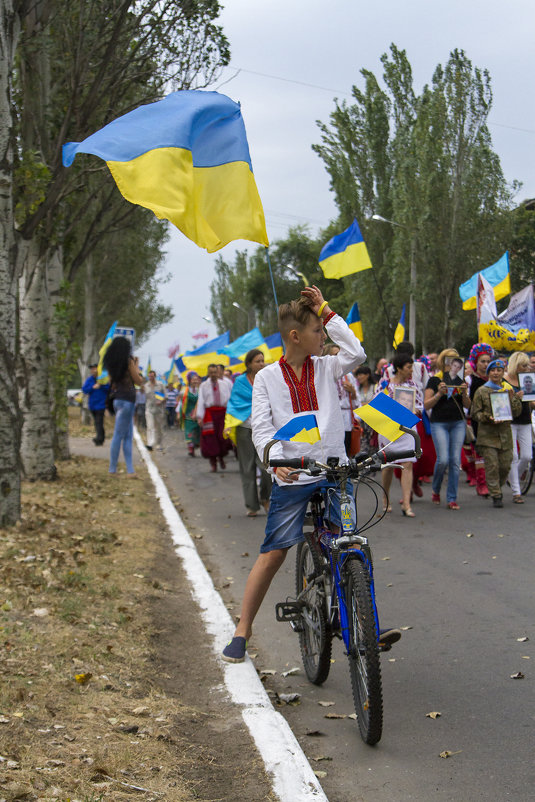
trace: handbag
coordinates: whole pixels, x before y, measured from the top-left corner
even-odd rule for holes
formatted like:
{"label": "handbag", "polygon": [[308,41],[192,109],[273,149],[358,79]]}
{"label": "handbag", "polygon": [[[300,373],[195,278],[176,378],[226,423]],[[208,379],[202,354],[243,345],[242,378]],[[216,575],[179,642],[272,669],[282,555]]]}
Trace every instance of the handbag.
{"label": "handbag", "polygon": [[115,416],[115,411],[113,403],[116,396],[116,391],[111,389],[111,386],[107,393],[106,400],[106,408],[110,415]]}
{"label": "handbag", "polygon": [[464,441],[464,445],[469,445],[473,443],[476,439],[472,425],[467,422],[466,425],[465,436]]}

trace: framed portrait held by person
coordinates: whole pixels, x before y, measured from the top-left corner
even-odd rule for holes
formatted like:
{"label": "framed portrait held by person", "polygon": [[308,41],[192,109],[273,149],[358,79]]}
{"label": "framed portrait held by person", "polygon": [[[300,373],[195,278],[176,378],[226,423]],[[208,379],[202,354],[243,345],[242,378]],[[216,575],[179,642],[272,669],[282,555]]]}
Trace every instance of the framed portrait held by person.
{"label": "framed portrait held by person", "polygon": [[521,373],[518,377],[520,381],[520,388],[523,392],[523,401],[535,401],[535,373]]}
{"label": "framed portrait held by person", "polygon": [[455,386],[464,381],[464,359],[461,357],[446,357],[444,361],[444,383],[448,386]]}
{"label": "framed portrait held by person", "polygon": [[401,387],[394,387],[394,400],[415,414],[416,398],[416,392],[415,388]]}
{"label": "framed portrait held by person", "polygon": [[497,422],[512,421],[513,419],[510,400],[508,392],[504,391],[490,392],[490,401],[492,409],[492,413],[494,421]]}

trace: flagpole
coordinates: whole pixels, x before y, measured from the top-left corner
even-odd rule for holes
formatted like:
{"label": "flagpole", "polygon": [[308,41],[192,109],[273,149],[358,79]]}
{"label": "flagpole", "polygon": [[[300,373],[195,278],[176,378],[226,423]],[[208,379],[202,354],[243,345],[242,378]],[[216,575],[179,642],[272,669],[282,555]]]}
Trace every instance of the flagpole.
{"label": "flagpole", "polygon": [[385,316],[392,335],[393,332],[393,328],[390,321],[387,308],[386,306],[377,280],[376,271],[372,269],[374,280],[376,284],[377,290],[383,306],[385,312]]}
{"label": "flagpole", "polygon": [[276,306],[277,314],[278,312],[278,306],[279,306],[276,292],[274,280],[268,247],[266,246],[265,250],[269,269],[271,280],[274,298]]}

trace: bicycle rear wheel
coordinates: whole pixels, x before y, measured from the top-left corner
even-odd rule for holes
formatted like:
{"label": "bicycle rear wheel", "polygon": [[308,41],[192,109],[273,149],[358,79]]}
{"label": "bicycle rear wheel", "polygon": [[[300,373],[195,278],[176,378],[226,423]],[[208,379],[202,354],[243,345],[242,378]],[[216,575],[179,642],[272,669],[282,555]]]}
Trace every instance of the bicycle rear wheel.
{"label": "bicycle rear wheel", "polygon": [[526,495],[530,488],[532,483],[535,466],[535,446],[532,451],[532,457],[527,466],[525,470],[520,478],[520,490],[522,495]]}
{"label": "bicycle rear wheel", "polygon": [[372,600],[369,575],[364,565],[357,559],[351,559],[346,564],[346,601],[349,627],[350,647],[348,654],[349,666],[355,710],[362,739],[369,745],[375,745],[381,738],[383,711],[381,674],[377,631]]}
{"label": "bicycle rear wheel", "polygon": [[314,684],[320,685],[326,680],[329,673],[332,648],[332,636],[328,622],[322,567],[322,557],[318,550],[306,540],[298,545],[296,557],[296,587],[297,597],[303,604],[298,633],[303,664],[307,678]]}

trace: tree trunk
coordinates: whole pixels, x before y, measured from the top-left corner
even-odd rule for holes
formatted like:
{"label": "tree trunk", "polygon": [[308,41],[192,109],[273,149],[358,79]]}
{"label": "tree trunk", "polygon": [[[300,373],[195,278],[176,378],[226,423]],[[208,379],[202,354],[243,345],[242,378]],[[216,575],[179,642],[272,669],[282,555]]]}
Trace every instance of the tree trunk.
{"label": "tree trunk", "polygon": [[55,479],[57,473],[54,461],[51,403],[49,388],[49,309],[50,303],[47,292],[45,255],[39,253],[39,243],[35,237],[29,240],[23,240],[19,247],[19,262],[21,266],[21,276],[19,283],[19,363],[18,371],[19,397],[23,418],[21,457],[25,475],[29,479]]}
{"label": "tree trunk", "polygon": [[20,465],[19,456],[21,421],[18,401],[15,366],[16,362],[16,307],[17,293],[16,248],[14,229],[13,198],[13,131],[11,89],[13,63],[20,29],[20,22],[10,0],[0,0],[0,296],[1,300],[0,307],[0,527],[12,525],[20,518]]}
{"label": "tree trunk", "polygon": [[69,334],[70,332],[68,308],[66,306],[66,294],[63,285],[63,250],[61,246],[48,255],[46,276],[47,292],[50,308],[53,312],[49,327],[50,355],[50,375],[49,373],[53,443],[55,456],[59,459],[64,460],[70,459],[70,454],[68,438],[68,415],[67,384],[69,376],[70,352]]}

